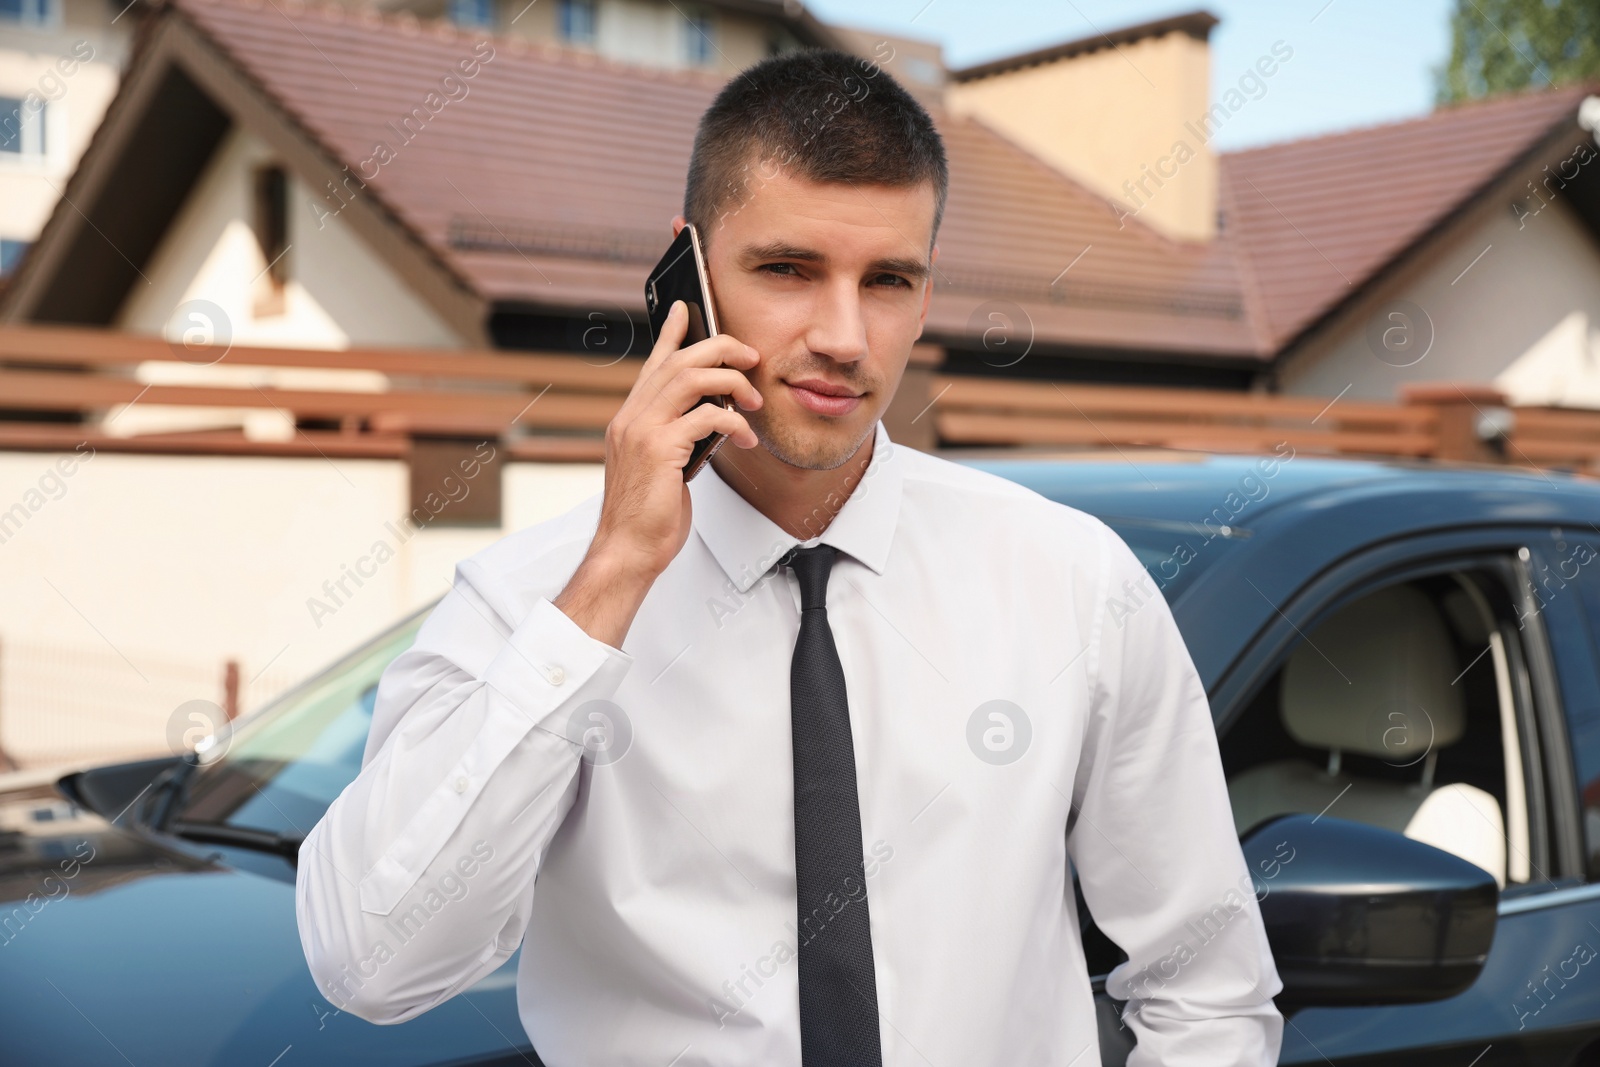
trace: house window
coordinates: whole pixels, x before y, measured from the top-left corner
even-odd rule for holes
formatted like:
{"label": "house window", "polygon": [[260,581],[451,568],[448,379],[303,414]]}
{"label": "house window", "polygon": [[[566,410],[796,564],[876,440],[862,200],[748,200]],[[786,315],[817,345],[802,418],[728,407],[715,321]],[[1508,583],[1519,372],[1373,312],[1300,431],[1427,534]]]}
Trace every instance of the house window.
{"label": "house window", "polygon": [[46,149],[46,118],[48,105],[41,103],[36,110],[24,107],[24,100],[20,98],[0,96],[0,158],[20,159],[24,158],[43,159]]}
{"label": "house window", "polygon": [[0,23],[17,23],[33,26],[55,25],[57,13],[54,0],[0,0]]}
{"label": "house window", "polygon": [[495,22],[495,9],[494,0],[449,0],[449,17],[452,22],[462,26],[492,27]]}
{"label": "house window", "polygon": [[715,40],[715,23],[711,14],[705,9],[690,9],[685,10],[685,58],[691,66],[705,66],[711,64],[716,53]]}
{"label": "house window", "polygon": [[5,238],[0,238],[0,276],[7,275],[15,269],[29,245],[27,241]]}
{"label": "house window", "polygon": [[287,174],[280,165],[259,167],[254,174],[252,227],[265,265],[258,279],[260,286],[255,295],[255,315],[260,316],[280,314],[285,310],[283,293],[288,271],[288,202],[289,184]]}
{"label": "house window", "polygon": [[577,44],[592,45],[596,42],[597,32],[596,5],[594,0],[560,0],[558,7],[558,26],[560,35],[563,40]]}

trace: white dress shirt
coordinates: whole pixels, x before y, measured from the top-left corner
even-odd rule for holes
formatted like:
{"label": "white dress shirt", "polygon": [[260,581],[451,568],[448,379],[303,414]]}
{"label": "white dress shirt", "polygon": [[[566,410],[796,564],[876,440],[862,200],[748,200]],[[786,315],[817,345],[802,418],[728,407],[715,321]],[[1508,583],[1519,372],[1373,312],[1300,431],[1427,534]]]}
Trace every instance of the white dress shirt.
{"label": "white dress shirt", "polygon": [[517,987],[520,1019],[549,1067],[800,1065],[789,669],[800,618],[796,578],[775,562],[794,543],[836,546],[826,608],[848,685],[884,1065],[1099,1065],[1096,1021],[1070,874],[1075,866],[1094,921],[1131,957],[1108,980],[1139,1043],[1129,1067],[1276,1064],[1283,1021],[1269,998],[1281,989],[1235,831],[1206,696],[1168,608],[1127,546],[1099,520],[990,474],[891,443],[880,422],[872,462],[822,535],[799,543],[746,502],[709,466],[691,484],[693,532],[652,587],[619,650],[591,637],[552,604],[581,561],[599,520],[600,494],[561,516],[508,536],[459,564],[453,587],[382,677],[362,768],[300,847],[296,899],[301,941],[315,981],[333,1003],[373,1023],[404,1023],[495,970],[522,944]]}

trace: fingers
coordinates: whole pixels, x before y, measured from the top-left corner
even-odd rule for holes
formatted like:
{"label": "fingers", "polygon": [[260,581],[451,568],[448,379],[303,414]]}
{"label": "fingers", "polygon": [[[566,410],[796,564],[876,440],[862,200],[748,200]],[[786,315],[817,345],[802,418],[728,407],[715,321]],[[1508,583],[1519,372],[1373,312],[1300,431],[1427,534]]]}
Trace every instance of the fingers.
{"label": "fingers", "polygon": [[688,307],[682,300],[673,302],[653,349],[608,433],[635,444],[651,439],[645,450],[662,456],[658,449],[681,450],[713,432],[729,434],[740,447],[753,447],[758,441],[742,415],[712,403],[701,404],[703,397],[729,396],[745,411],[760,408],[764,400],[743,372],[759,363],[759,352],[729,335],[717,335],[680,348],[688,329]]}
{"label": "fingers", "polygon": [[674,438],[690,447],[702,438],[712,433],[728,434],[733,443],[743,448],[755,447],[759,440],[744,416],[739,412],[726,409],[717,404],[707,403],[699,405],[682,416],[673,424]]}
{"label": "fingers", "polygon": [[647,426],[638,421],[611,424],[607,431],[608,446],[618,455],[645,461],[642,470],[653,470],[662,464],[680,468],[696,442],[713,433],[727,434],[739,447],[752,448],[759,442],[743,414],[714,403],[703,403],[661,425]]}
{"label": "fingers", "polygon": [[739,407],[749,411],[759,408],[764,401],[759,393],[742,372],[727,367],[697,368],[684,369],[663,382],[660,392],[648,402],[643,410],[651,421],[669,421],[689,410],[705,396],[731,396]]}
{"label": "fingers", "polygon": [[[681,368],[726,366],[746,370],[756,367],[760,356],[755,349],[726,334],[719,334],[681,348],[676,347],[686,335],[687,311],[679,308],[680,302],[675,302],[657,344],[641,369],[637,385],[643,385],[658,392],[663,391],[663,383]],[[674,316],[679,320],[673,326]]]}
{"label": "fingers", "polygon": [[651,352],[643,365],[640,376],[641,380],[658,367],[662,360],[680,347],[686,335],[688,319],[686,304],[681,300],[675,300],[670,307]]}

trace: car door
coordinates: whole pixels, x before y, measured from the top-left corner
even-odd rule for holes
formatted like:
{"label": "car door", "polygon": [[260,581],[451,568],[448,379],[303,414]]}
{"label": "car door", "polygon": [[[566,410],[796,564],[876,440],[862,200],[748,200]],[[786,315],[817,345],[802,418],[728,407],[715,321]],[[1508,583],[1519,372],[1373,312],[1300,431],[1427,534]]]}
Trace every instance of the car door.
{"label": "car door", "polygon": [[1556,801],[1555,814],[1572,821],[1580,854],[1573,877],[1549,892],[1511,905],[1523,914],[1542,913],[1545,925],[1567,932],[1572,945],[1559,963],[1530,958],[1528,983],[1523,1004],[1541,1016],[1579,1000],[1586,1018],[1576,1022],[1586,1041],[1570,1063],[1600,1064],[1600,945],[1600,533],[1586,525],[1573,530],[1560,528],[1543,529],[1529,539],[1526,567],[1530,591],[1528,608],[1541,621],[1548,638],[1561,699],[1571,790]]}
{"label": "car door", "polygon": [[[1224,765],[1241,833],[1277,809],[1326,814],[1384,825],[1483,864],[1484,817],[1499,817],[1501,900],[1496,938],[1481,974],[1469,989],[1445,1000],[1407,1005],[1302,1008],[1286,1014],[1281,1063],[1474,1064],[1576,1063],[1600,1035],[1600,899],[1585,882],[1574,772],[1563,709],[1577,711],[1585,742],[1600,741],[1600,691],[1590,630],[1569,628],[1565,616],[1587,603],[1576,591],[1563,600],[1537,591],[1549,532],[1501,528],[1461,531],[1375,547],[1303,583],[1244,649],[1212,690]],[[1394,641],[1411,641],[1407,655],[1388,657],[1389,666],[1434,657],[1432,701],[1459,705],[1447,733],[1440,709],[1396,717],[1382,707],[1351,707],[1362,729],[1330,733],[1354,752],[1323,750],[1305,712],[1284,704],[1306,686],[1290,679],[1297,661],[1354,684],[1374,669],[1349,657],[1371,656]],[[1350,641],[1352,616],[1362,628],[1392,626],[1393,640]],[[1097,946],[1101,967],[1121,956],[1093,929],[1086,931],[1086,947]],[[1548,635],[1558,623],[1564,637],[1560,685]],[[1582,771],[1591,783],[1600,772],[1600,751],[1587,750]],[[1343,683],[1317,713],[1339,712]],[[1431,642],[1414,640],[1421,628],[1433,631]],[[1600,610],[1600,585],[1588,603]],[[1600,831],[1600,809],[1589,818]]]}
{"label": "car door", "polygon": [[[1471,989],[1443,1001],[1406,1005],[1301,1009],[1287,1016],[1280,1063],[1477,1064],[1567,1063],[1600,1034],[1600,966],[1589,966],[1600,940],[1600,915],[1580,884],[1570,755],[1548,635],[1554,626],[1545,614],[1555,601],[1536,595],[1538,537],[1527,530],[1467,531],[1387,545],[1362,554],[1304,586],[1216,689],[1221,741],[1238,823],[1271,813],[1248,779],[1303,784],[1304,778],[1261,772],[1275,762],[1307,757],[1306,745],[1271,734],[1263,714],[1285,715],[1293,665],[1343,659],[1332,673],[1358,682],[1369,667],[1358,658],[1398,641],[1407,643],[1406,661],[1420,672],[1429,656],[1449,682],[1427,690],[1438,705],[1453,691],[1462,711],[1453,737],[1443,731],[1440,707],[1367,723],[1367,736],[1384,740],[1361,756],[1310,753],[1339,765],[1344,780],[1371,783],[1378,802],[1352,803],[1361,790],[1329,797],[1328,814],[1381,824],[1395,813],[1384,797],[1408,788],[1438,801],[1430,840],[1420,806],[1409,826],[1388,826],[1470,858],[1486,822],[1481,812],[1453,797],[1433,797],[1442,789],[1490,796],[1499,810],[1504,863],[1499,925],[1488,960]],[[1338,616],[1381,602],[1382,609],[1365,613],[1363,626],[1391,628],[1380,641],[1330,644]],[[1425,622],[1449,640],[1418,641]],[[1353,706],[1351,714],[1371,716],[1376,710]],[[1593,670],[1592,651],[1581,661]]]}

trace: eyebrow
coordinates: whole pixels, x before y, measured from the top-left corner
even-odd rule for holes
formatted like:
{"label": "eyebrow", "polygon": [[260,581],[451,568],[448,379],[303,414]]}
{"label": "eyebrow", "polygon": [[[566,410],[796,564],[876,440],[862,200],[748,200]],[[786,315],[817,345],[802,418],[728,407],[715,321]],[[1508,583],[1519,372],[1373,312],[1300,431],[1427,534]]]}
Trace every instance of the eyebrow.
{"label": "eyebrow", "polygon": [[[741,258],[747,262],[775,259],[788,259],[814,263],[826,263],[827,257],[823,252],[780,242],[774,242],[763,245],[749,246],[741,252]],[[903,274],[915,280],[921,280],[930,274],[930,266],[916,259],[899,257],[877,259],[868,265],[869,273],[889,272]]]}

